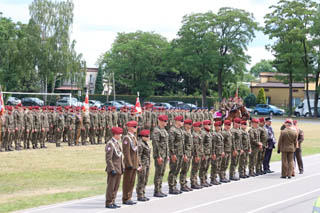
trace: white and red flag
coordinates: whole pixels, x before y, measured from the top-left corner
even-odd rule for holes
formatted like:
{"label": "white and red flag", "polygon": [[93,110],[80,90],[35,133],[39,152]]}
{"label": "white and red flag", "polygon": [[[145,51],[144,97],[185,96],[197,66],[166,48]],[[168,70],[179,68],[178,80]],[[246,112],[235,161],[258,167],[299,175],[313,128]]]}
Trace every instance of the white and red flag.
{"label": "white and red flag", "polygon": [[142,111],[141,106],[139,99],[139,95],[136,99],[135,109],[134,109],[136,113],[137,113],[141,114]]}
{"label": "white and red flag", "polygon": [[89,101],[88,90],[87,90],[85,98],[84,104],[82,108],[83,112],[89,112]]}

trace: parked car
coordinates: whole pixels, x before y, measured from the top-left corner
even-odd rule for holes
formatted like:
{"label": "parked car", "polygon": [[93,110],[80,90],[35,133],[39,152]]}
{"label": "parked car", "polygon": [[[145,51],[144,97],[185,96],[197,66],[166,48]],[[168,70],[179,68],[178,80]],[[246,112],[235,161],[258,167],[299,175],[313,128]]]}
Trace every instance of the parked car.
{"label": "parked car", "polygon": [[152,104],[150,105],[155,105],[156,103],[155,102],[147,101],[143,103],[143,107],[145,107],[147,105]]}
{"label": "parked car", "polygon": [[103,105],[106,107],[112,106],[111,107],[115,106],[117,110],[121,110],[119,109],[123,107],[124,106],[116,101],[110,101],[108,102],[107,102]]}
{"label": "parked car", "polygon": [[103,103],[98,100],[89,100],[89,105],[90,107],[94,106],[99,108],[103,106]]}
{"label": "parked car", "polygon": [[168,103],[161,102],[163,103],[158,103],[154,104],[154,107],[157,108],[161,108],[170,109],[174,107]]}
{"label": "parked car", "polygon": [[[294,113],[297,117],[302,116],[308,117],[309,116],[309,112],[307,100],[306,99],[298,105],[295,109]],[[314,99],[310,99],[309,102],[310,100],[310,106],[313,107],[314,107]],[[320,98],[318,101],[318,108],[320,108]]]}
{"label": "parked car", "polygon": [[21,100],[15,97],[12,97],[12,96],[8,98],[7,105],[16,105],[21,104]]}
{"label": "parked car", "polygon": [[44,101],[38,98],[32,97],[25,97],[27,98],[22,98],[21,101],[22,105],[25,106],[42,106],[44,105]]}
{"label": "parked car", "polygon": [[134,107],[134,105],[127,102],[123,100],[116,100],[116,102],[117,102],[124,106],[132,108],[130,107]]}
{"label": "parked car", "polygon": [[[311,112],[313,116],[314,113],[314,107],[311,107]],[[310,117],[309,114],[309,112],[306,112],[304,116],[306,117]],[[318,107],[318,117],[320,117],[320,107]]]}
{"label": "parked car", "polygon": [[[57,101],[56,105],[57,106],[68,106],[70,105],[69,100],[70,102],[70,97],[68,96],[66,96]],[[73,97],[71,97],[71,106],[80,107],[81,107],[85,104],[82,102],[78,101],[78,99]],[[58,102],[59,105],[57,105]],[[66,103],[67,101],[67,105]]]}
{"label": "parked car", "polygon": [[185,103],[181,101],[169,101],[168,103],[172,105],[174,107],[178,107],[176,106],[181,105]]}
{"label": "parked car", "polygon": [[195,105],[190,103],[185,103],[177,105],[178,109],[179,108],[190,110],[197,109],[199,108]]}
{"label": "parked car", "polygon": [[261,114],[266,114],[271,116],[274,115],[282,115],[284,114],[284,110],[277,107],[273,105],[265,104],[258,104],[253,110],[254,114],[258,115]]}

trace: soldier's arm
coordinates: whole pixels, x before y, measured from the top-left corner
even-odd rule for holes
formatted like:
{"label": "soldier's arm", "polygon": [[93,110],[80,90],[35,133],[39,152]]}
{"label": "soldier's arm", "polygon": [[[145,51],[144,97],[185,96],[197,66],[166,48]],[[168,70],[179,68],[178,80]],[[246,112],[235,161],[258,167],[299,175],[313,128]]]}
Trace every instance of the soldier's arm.
{"label": "soldier's arm", "polygon": [[256,145],[259,146],[259,140],[258,142],[259,137],[255,137],[254,131],[252,130],[250,130],[249,133],[250,142],[252,145]]}
{"label": "soldier's arm", "polygon": [[303,130],[299,129],[299,134],[298,141],[300,145],[304,140],[304,134]]}
{"label": "soldier's arm", "polygon": [[282,131],[281,131],[278,142],[277,149],[281,151],[280,148],[280,147],[282,143]]}
{"label": "soldier's arm", "polygon": [[213,134],[212,139],[212,151],[211,149],[212,154],[216,154],[217,139],[217,135],[215,134]]}
{"label": "soldier's arm", "polygon": [[176,136],[176,132],[172,129],[170,129],[169,134],[169,145],[168,143],[169,147],[169,151],[170,155],[173,155],[177,152],[176,151],[174,147],[175,140]]}
{"label": "soldier's arm", "polygon": [[106,155],[105,158],[106,156],[107,172],[110,172],[114,170],[115,172],[115,168],[112,160],[114,149],[110,141],[106,146],[105,153],[106,151]]}
{"label": "soldier's arm", "polygon": [[126,168],[130,167],[134,166],[133,165],[130,153],[130,142],[128,138],[126,137],[125,137],[122,143],[123,152],[124,158],[124,163]]}
{"label": "soldier's arm", "polygon": [[160,138],[160,132],[158,130],[154,130],[152,136],[152,140],[153,148],[154,156],[157,158],[161,157],[159,151],[159,147],[158,149]]}

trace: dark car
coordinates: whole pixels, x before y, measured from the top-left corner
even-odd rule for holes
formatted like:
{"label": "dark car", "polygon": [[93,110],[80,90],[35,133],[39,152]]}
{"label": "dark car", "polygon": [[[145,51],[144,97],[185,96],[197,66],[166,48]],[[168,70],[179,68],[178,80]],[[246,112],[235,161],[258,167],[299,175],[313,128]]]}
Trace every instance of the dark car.
{"label": "dark car", "polygon": [[122,100],[117,100],[115,101],[122,105],[127,107],[131,107],[129,108],[134,107],[134,105]]}
{"label": "dark car", "polygon": [[277,107],[273,105],[265,104],[257,104],[255,108],[253,110],[254,114],[259,115],[259,114],[272,115],[270,116],[275,115],[282,115],[284,114],[284,110]]}
{"label": "dark car", "polygon": [[38,98],[32,97],[25,97],[27,98],[22,98],[22,100],[21,101],[23,106],[42,106],[44,105],[44,101]]}
{"label": "dark car", "polygon": [[116,101],[110,101],[108,102],[107,102],[103,105],[107,108],[110,106],[111,107],[115,106],[117,110],[121,110],[119,109],[125,106],[121,104]]}
{"label": "dark car", "polygon": [[190,103],[185,103],[177,105],[178,108],[189,110],[197,109],[199,108],[195,105]]}
{"label": "dark car", "polygon": [[157,103],[153,105],[155,108],[159,108],[170,109],[174,107],[168,103]]}

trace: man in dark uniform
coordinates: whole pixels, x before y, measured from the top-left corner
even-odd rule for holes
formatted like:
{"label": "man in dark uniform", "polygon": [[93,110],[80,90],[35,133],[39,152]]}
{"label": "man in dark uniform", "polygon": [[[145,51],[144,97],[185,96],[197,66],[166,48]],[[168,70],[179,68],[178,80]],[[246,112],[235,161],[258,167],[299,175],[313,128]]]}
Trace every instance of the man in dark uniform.
{"label": "man in dark uniform", "polygon": [[124,167],[122,160],[123,156],[121,147],[119,143],[121,139],[121,135],[123,131],[122,128],[118,127],[113,127],[112,130],[113,137],[107,142],[105,150],[106,154],[105,155],[107,167],[106,166],[107,178],[106,198],[105,207],[108,208],[115,209],[121,207],[117,205],[116,206],[115,201],[116,197]]}
{"label": "man in dark uniform", "polygon": [[272,121],[270,117],[269,117],[265,119],[265,127],[267,131],[268,135],[267,146],[265,153],[264,161],[263,162],[264,172],[268,173],[272,173],[274,172],[270,170],[270,160],[272,155],[272,151],[275,147],[276,142],[276,138],[275,138],[273,129],[271,126]]}

